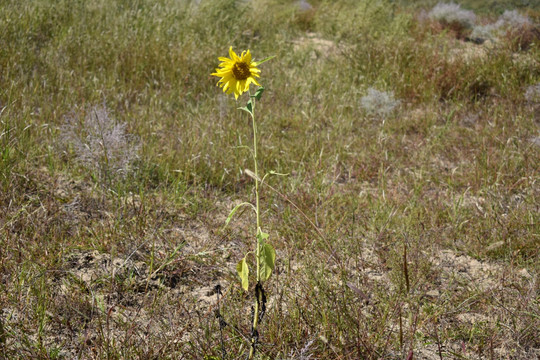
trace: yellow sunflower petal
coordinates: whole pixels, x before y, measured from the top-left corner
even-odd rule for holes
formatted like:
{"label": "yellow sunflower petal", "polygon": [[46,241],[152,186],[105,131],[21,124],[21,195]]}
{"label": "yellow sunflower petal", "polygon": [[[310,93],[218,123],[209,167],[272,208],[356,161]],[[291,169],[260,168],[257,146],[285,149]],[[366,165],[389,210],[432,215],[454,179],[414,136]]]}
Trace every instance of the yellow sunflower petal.
{"label": "yellow sunflower petal", "polygon": [[232,61],[235,62],[239,62],[240,60],[236,53],[232,50],[232,45],[229,50],[229,55]]}
{"label": "yellow sunflower petal", "polygon": [[251,50],[247,50],[245,55],[244,60],[246,63],[251,64],[252,57],[250,51]]}

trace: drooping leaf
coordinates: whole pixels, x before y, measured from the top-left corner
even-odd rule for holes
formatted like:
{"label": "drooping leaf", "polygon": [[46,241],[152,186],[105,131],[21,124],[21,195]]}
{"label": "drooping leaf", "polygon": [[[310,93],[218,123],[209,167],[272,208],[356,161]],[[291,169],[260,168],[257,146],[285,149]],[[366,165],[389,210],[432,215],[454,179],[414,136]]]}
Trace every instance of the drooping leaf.
{"label": "drooping leaf", "polygon": [[272,245],[268,243],[264,243],[261,247],[260,256],[260,280],[265,281],[270,277],[275,265],[275,261],[276,255],[275,250]]}
{"label": "drooping leaf", "polygon": [[227,218],[225,222],[225,227],[227,226],[238,209],[244,206],[254,206],[250,203],[248,202],[244,202],[237,205],[232,209]]}
{"label": "drooping leaf", "polygon": [[252,116],[253,116],[253,105],[251,99],[250,99],[245,107],[241,107],[237,109],[243,110],[247,112]]}
{"label": "drooping leaf", "polygon": [[261,182],[261,180],[257,175],[256,177],[255,173],[248,169],[246,169],[244,170],[245,174],[246,174],[253,179],[258,181]]}
{"label": "drooping leaf", "polygon": [[238,274],[241,280],[242,288],[246,291],[248,290],[249,284],[249,268],[245,256],[243,259],[239,261],[236,267],[237,271]]}

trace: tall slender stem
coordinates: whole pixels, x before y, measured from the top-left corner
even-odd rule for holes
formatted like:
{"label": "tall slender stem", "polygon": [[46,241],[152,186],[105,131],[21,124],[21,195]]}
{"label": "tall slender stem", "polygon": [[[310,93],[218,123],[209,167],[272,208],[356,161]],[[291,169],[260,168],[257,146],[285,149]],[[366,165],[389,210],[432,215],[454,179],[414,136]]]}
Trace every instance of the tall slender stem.
{"label": "tall slender stem", "polygon": [[[260,218],[259,195],[258,157],[257,156],[257,128],[254,114],[256,98],[251,98],[252,106],[251,114],[253,131],[253,154],[255,178],[256,211],[256,273],[257,285],[260,281],[260,252],[259,233],[261,232],[260,227]],[[259,300],[256,293],[253,316],[252,333],[252,344],[248,359],[253,359],[256,345],[258,331],[257,331],[259,315]]]}
{"label": "tall slender stem", "polygon": [[[256,229],[257,247],[256,252],[257,264],[256,268],[257,272],[257,282],[261,281],[260,280],[260,268],[259,255],[260,248],[258,239],[260,231],[260,216],[259,183],[258,167],[257,144],[257,128],[255,118],[253,113],[252,115],[253,137],[253,158],[254,162],[255,182],[256,208]],[[253,100],[254,105],[255,100]],[[253,109],[254,112],[254,106]]]}

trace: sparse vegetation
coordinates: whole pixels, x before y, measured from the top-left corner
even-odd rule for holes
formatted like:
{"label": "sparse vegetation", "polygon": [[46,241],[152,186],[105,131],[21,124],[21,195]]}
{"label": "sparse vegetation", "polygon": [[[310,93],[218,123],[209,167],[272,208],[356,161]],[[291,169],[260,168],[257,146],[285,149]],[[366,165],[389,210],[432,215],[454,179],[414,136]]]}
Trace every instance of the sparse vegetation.
{"label": "sparse vegetation", "polygon": [[[250,307],[253,301],[240,286],[235,264],[252,248],[254,215],[247,211],[223,231],[228,211],[244,201],[255,203],[252,178],[243,170],[253,167],[246,147],[253,143],[251,124],[236,108],[248,98],[224,98],[211,75],[217,59],[229,46],[278,57],[264,64],[266,93],[258,105],[257,121],[264,130],[258,161],[261,175],[272,170],[289,176],[268,177],[260,190],[261,216],[272,240],[277,259],[271,281],[266,283],[267,308],[257,351],[260,359],[429,359],[476,358],[533,359],[540,356],[539,245],[540,110],[538,96],[540,47],[535,37],[523,47],[522,32],[507,32],[482,45],[466,41],[473,29],[467,26],[461,36],[437,25],[439,20],[422,21],[416,4],[379,0],[309,1],[310,9],[296,1],[185,0],[89,1],[0,1],[0,268],[0,356],[9,359],[222,359],[246,358],[251,338]],[[400,103],[379,122],[361,105],[370,87],[387,91],[384,104]],[[461,3],[461,9],[475,11],[477,24],[495,24],[506,9],[483,7],[473,0]],[[503,18],[525,19],[532,35],[539,26],[540,9],[531,5]],[[98,123],[116,141],[99,141],[92,131]],[[426,2],[426,15],[437,3]],[[112,160],[105,148],[117,151]]]}
{"label": "sparse vegetation", "polygon": [[130,172],[132,165],[138,154],[140,146],[137,139],[126,133],[126,123],[116,123],[111,117],[105,106],[94,106],[87,109],[83,120],[73,113],[66,116],[65,122],[60,128],[60,139],[68,151],[73,150],[75,158],[97,176],[104,185],[109,184],[117,178],[123,178]]}
{"label": "sparse vegetation", "polygon": [[515,51],[526,50],[535,44],[540,42],[540,28],[536,26],[528,17],[515,10],[510,11],[506,10],[499,18],[496,22],[483,25],[476,26],[472,32],[471,37],[494,40],[499,40],[504,39],[510,45],[511,49]]}
{"label": "sparse vegetation", "polygon": [[461,35],[467,30],[472,28],[475,24],[476,20],[476,16],[473,11],[462,9],[460,5],[455,3],[439,3],[427,14],[430,19],[438,21],[442,26],[450,29]]}
{"label": "sparse vegetation", "polygon": [[383,118],[388,115],[392,113],[399,104],[399,100],[395,100],[393,92],[388,92],[380,91],[370,87],[368,89],[367,94],[360,99],[361,105],[364,110],[369,114],[376,115]]}
{"label": "sparse vegetation", "polygon": [[540,104],[540,83],[537,84],[528,86],[526,91],[525,94],[525,99],[530,102]]}

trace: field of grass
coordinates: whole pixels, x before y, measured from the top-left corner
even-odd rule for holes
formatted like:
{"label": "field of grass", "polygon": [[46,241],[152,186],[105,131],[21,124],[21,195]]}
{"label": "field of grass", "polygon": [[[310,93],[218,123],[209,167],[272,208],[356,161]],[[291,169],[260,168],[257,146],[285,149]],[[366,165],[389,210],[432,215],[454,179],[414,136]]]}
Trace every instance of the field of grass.
{"label": "field of grass", "polygon": [[[277,56],[260,66],[265,93],[257,107],[260,171],[289,174],[270,178],[261,191],[262,220],[278,255],[273,275],[266,283],[267,310],[260,327],[258,359],[538,359],[540,355],[540,29],[540,14],[535,4],[514,7],[524,16],[481,45],[466,41],[473,29],[439,21],[418,9],[396,1],[370,0],[312,1],[312,9],[289,0],[115,0],[0,1],[0,359],[245,359],[249,348],[253,291],[243,292],[235,265],[254,246],[254,215],[240,211],[227,228],[223,226],[232,207],[244,201],[254,201],[253,181],[244,170],[254,168],[245,146],[252,143],[251,119],[236,108],[245,104],[247,95],[236,101],[216,87],[217,77],[210,76],[231,45],[238,52],[249,48],[256,60]],[[494,23],[503,11],[471,1],[479,24]],[[216,310],[227,324],[220,329]]]}

